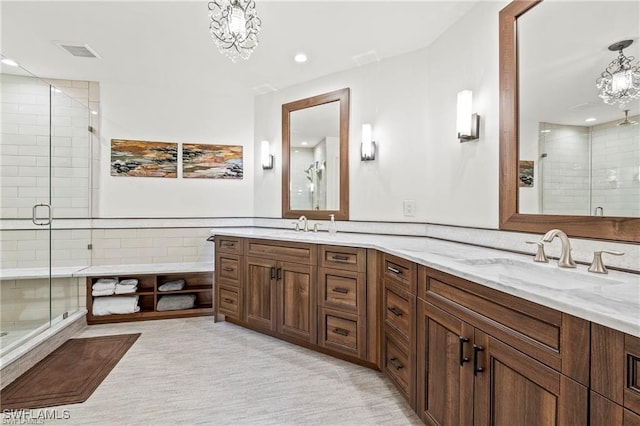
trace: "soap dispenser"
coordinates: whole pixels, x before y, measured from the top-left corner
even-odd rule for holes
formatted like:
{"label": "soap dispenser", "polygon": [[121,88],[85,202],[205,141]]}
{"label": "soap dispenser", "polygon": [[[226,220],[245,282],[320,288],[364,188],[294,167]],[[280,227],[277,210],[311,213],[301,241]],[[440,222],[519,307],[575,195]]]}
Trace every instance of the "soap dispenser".
{"label": "soap dispenser", "polygon": [[332,214],[330,216],[330,221],[328,231],[330,234],[334,234],[338,232],[337,231],[335,220],[335,216],[336,215]]}

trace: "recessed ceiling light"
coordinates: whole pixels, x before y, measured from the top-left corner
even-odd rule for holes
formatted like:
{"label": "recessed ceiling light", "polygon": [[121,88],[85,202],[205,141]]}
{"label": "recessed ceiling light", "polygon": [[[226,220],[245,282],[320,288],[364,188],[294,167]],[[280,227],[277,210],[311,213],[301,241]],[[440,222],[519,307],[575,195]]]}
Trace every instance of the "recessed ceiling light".
{"label": "recessed ceiling light", "polygon": [[99,113],[97,111],[93,110],[91,110],[91,114],[93,115],[97,115]]}
{"label": "recessed ceiling light", "polygon": [[585,122],[592,122],[598,120],[594,117],[590,117],[590,118],[585,119]]}
{"label": "recessed ceiling light", "polygon": [[302,145],[306,146],[308,143],[306,141],[302,141],[301,144]]}
{"label": "recessed ceiling light", "polygon": [[14,61],[10,59],[6,58],[4,59],[2,59],[1,62],[6,65],[17,67],[18,65],[19,64]]}
{"label": "recessed ceiling light", "polygon": [[549,129],[545,130],[541,130],[540,133],[547,133],[551,132],[551,130],[547,130]]}
{"label": "recessed ceiling light", "polygon": [[306,62],[307,60],[307,56],[306,54],[301,52],[301,53],[296,54],[294,57],[295,62],[302,63]]}
{"label": "recessed ceiling light", "polygon": [[52,86],[51,89],[52,92],[56,93],[60,93],[63,92],[59,89]]}

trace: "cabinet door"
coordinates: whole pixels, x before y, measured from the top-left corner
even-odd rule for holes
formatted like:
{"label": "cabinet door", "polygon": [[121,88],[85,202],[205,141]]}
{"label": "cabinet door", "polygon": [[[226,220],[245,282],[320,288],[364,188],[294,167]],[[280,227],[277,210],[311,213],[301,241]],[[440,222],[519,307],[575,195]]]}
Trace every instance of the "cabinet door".
{"label": "cabinet door", "polygon": [[277,331],[281,334],[296,339],[315,344],[317,340],[316,323],[317,314],[316,299],[316,266],[285,262],[279,262],[277,273],[278,287],[278,316]]}
{"label": "cabinet door", "polygon": [[276,330],[276,276],[277,266],[276,261],[272,260],[251,257],[247,257],[246,261],[245,284],[245,308],[243,311],[246,315],[246,320],[249,326],[272,332]]}
{"label": "cabinet door", "polygon": [[588,397],[587,388],[504,343],[476,329],[475,331],[473,367],[475,372],[474,425],[486,425],[505,426],[586,425],[588,414]]}
{"label": "cabinet door", "polygon": [[473,327],[444,311],[426,302],[418,302],[417,372],[417,409],[422,420],[428,425],[473,425],[473,384],[472,353]]}

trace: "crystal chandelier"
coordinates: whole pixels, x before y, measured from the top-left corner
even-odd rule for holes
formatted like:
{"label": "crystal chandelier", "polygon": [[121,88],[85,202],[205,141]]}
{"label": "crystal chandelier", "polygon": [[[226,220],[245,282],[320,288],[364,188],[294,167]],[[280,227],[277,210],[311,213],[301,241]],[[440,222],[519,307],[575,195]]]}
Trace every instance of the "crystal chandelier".
{"label": "crystal chandelier", "polygon": [[258,39],[257,35],[261,28],[261,21],[257,15],[254,0],[215,0],[208,3],[209,15],[211,21],[210,26],[210,32],[219,50],[230,58],[233,63],[239,58],[247,60],[258,44]]}
{"label": "crystal chandelier", "polygon": [[640,99],[640,65],[631,63],[636,59],[632,56],[626,57],[623,53],[623,49],[631,45],[633,40],[625,40],[613,44],[607,48],[611,51],[619,51],[619,56],[611,62],[605,70],[597,80],[596,84],[599,91],[599,96],[606,104],[624,106],[629,102],[635,99]]}

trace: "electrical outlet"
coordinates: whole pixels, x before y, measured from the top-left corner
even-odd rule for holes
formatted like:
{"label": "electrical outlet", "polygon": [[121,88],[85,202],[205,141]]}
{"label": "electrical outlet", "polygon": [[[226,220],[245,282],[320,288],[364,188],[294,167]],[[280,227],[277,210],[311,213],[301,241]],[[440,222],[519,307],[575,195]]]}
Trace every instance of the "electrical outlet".
{"label": "electrical outlet", "polygon": [[404,216],[408,216],[411,217],[415,216],[416,208],[416,201],[414,200],[404,200],[403,203],[403,208]]}

